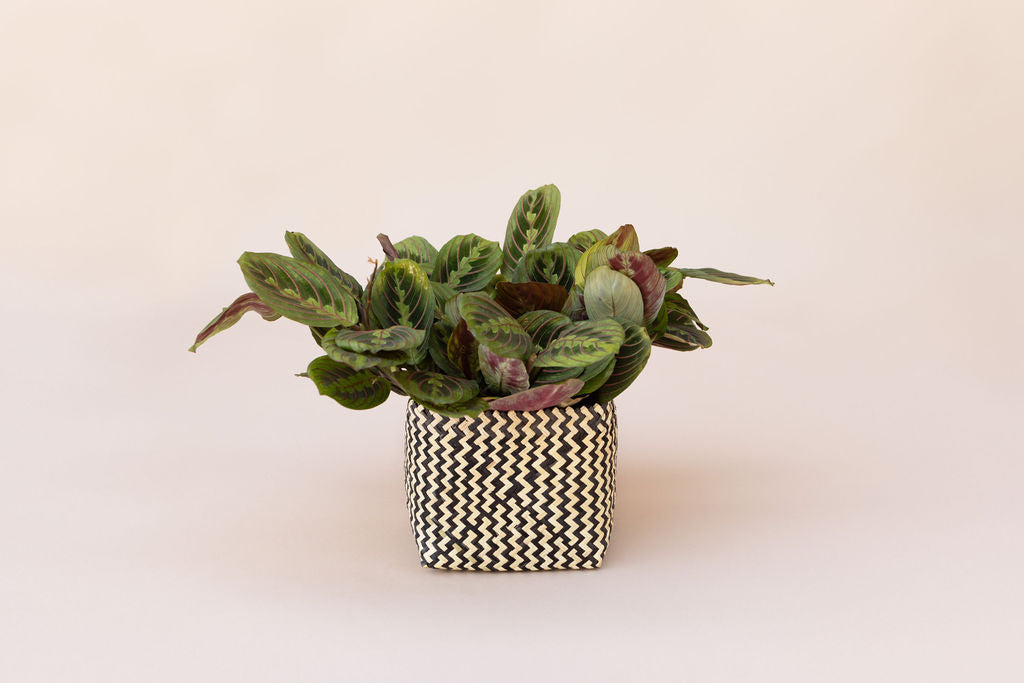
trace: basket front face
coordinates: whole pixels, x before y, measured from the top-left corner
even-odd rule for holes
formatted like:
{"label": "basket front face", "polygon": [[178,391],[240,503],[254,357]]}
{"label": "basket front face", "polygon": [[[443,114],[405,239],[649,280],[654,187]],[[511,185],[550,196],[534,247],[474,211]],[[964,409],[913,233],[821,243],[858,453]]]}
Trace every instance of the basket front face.
{"label": "basket front face", "polygon": [[527,411],[488,411],[476,418],[443,417],[410,400],[406,417],[405,476],[411,522],[423,567],[464,570],[505,571],[596,568],[601,564],[611,531],[614,502],[617,436],[614,404]]}

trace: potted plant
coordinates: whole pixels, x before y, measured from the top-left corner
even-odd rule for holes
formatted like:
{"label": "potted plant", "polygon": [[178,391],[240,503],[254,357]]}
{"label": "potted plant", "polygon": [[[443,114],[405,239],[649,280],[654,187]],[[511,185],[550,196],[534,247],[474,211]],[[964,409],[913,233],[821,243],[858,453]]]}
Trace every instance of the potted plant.
{"label": "potted plant", "polygon": [[384,256],[364,285],[340,268],[301,232],[285,232],[289,255],[245,252],[238,261],[251,292],[239,297],[199,333],[190,351],[252,310],[270,321],[283,317],[307,326],[322,352],[300,376],[310,378],[320,393],[358,411],[380,405],[393,393],[409,398],[406,413],[405,472],[408,508],[423,567],[477,570],[525,570],[599,567],[612,529],[617,439],[614,399],[643,371],[654,345],[683,352],[712,346],[708,330],[679,291],[687,277],[734,285],[774,283],[714,269],[673,267],[678,249],[665,247],[641,251],[633,225],[624,225],[609,234],[595,228],[575,233],[565,242],[553,242],[561,195],[553,184],[523,193],[509,217],[503,245],[474,234],[457,235],[437,249],[420,236],[395,241],[378,234]]}

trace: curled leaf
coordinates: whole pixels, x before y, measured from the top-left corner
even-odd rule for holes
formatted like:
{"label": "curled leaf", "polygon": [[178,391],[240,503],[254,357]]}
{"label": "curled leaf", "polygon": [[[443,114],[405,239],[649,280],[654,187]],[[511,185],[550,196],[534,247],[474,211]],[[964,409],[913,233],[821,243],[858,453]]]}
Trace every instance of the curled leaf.
{"label": "curled leaf", "polygon": [[686,277],[711,281],[713,282],[732,285],[751,285],[766,284],[774,286],[774,283],[768,279],[764,279],[741,275],[734,273],[727,272],[712,268],[702,268],[696,269],[674,268],[682,277]]}
{"label": "curled leaf", "polygon": [[335,339],[338,334],[349,331],[338,328],[332,328],[326,332],[320,342],[323,349],[333,361],[344,364],[355,370],[361,370],[373,367],[390,368],[409,363],[417,353],[418,349],[367,351],[353,351],[336,344]]}
{"label": "curled leaf", "polygon": [[569,293],[562,285],[537,282],[501,282],[496,285],[495,300],[514,317],[518,317],[529,311],[541,310],[560,311],[564,305]]}
{"label": "curled leaf", "polygon": [[259,314],[267,321],[278,320],[281,316],[260,300],[256,293],[247,293],[240,296],[227,307],[198,333],[194,343],[188,350],[194,353],[201,344],[214,335],[227,329],[234,325],[246,312],[253,311]]}
{"label": "curled leaf", "polygon": [[490,400],[488,403],[491,410],[508,411],[524,411],[539,410],[555,406],[567,400],[575,394],[582,388],[584,383],[578,379],[570,379],[558,384],[549,384],[535,387],[504,397]]}
{"label": "curled leaf", "polygon": [[[635,322],[643,322],[645,315],[643,294],[635,282],[627,276],[606,266],[600,266],[591,272],[587,279],[584,289],[584,299],[587,315],[590,320],[600,320],[608,318],[621,318]],[[653,316],[657,315],[657,308]]]}
{"label": "curled leaf", "polygon": [[357,371],[326,356],[322,356],[312,361],[307,368],[306,375],[313,381],[321,395],[329,396],[344,407],[359,410],[370,409],[383,403],[387,398],[391,389],[388,381],[368,370]]}
{"label": "curled leaf", "polygon": [[376,236],[379,243],[380,243],[387,260],[392,261],[398,259],[400,257],[389,237],[385,233],[380,233]]}
{"label": "curled leaf", "polygon": [[678,291],[682,287],[683,277],[678,270],[670,268],[661,268],[660,271],[666,282],[666,291],[669,293]]}

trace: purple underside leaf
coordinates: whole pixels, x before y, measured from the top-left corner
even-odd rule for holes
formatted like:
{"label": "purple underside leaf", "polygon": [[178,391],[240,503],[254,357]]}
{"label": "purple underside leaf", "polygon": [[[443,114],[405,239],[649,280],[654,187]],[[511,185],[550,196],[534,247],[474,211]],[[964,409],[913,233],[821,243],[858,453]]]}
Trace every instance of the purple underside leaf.
{"label": "purple underside leaf", "polygon": [[518,318],[525,313],[536,310],[542,310],[561,311],[568,297],[568,292],[566,288],[557,284],[537,282],[501,282],[496,285],[495,300],[514,317]]}
{"label": "purple underside leaf", "polygon": [[231,327],[247,312],[251,311],[259,313],[266,321],[278,320],[281,316],[260,300],[256,293],[247,293],[240,296],[200,331],[189,351],[194,352],[203,343],[212,336]]}
{"label": "purple underside leaf", "polygon": [[652,258],[644,253],[636,252],[620,252],[610,257],[608,264],[611,268],[630,277],[640,290],[643,298],[644,310],[643,320],[644,324],[648,324],[656,318],[666,293],[666,281]]}
{"label": "purple underside leaf", "polygon": [[539,410],[555,406],[569,399],[583,387],[584,382],[578,379],[570,379],[561,383],[538,386],[504,397],[489,401],[490,410],[509,411],[528,411]]}
{"label": "purple underside leaf", "polygon": [[500,356],[481,344],[479,348],[479,368],[484,377],[489,388],[500,394],[509,394],[526,390],[529,386],[529,373],[524,362],[519,359]]}

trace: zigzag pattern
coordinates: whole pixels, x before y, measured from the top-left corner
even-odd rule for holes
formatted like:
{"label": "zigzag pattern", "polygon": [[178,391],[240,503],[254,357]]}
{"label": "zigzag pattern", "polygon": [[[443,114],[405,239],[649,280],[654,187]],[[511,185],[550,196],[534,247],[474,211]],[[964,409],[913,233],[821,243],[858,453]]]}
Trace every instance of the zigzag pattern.
{"label": "zigzag pattern", "polygon": [[476,418],[443,417],[410,400],[406,416],[405,469],[407,499],[411,523],[424,567],[454,570],[514,571],[597,568],[602,562],[612,528],[614,505],[617,426],[614,404],[554,408],[538,411],[488,411]]}

